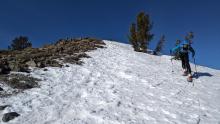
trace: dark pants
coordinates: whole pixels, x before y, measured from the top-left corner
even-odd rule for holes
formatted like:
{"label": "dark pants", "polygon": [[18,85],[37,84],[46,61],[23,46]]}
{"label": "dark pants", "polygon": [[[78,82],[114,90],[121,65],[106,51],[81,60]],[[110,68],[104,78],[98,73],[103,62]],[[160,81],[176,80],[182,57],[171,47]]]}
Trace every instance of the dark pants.
{"label": "dark pants", "polygon": [[180,58],[182,62],[182,68],[187,70],[187,73],[191,74],[191,68],[189,62],[189,57],[188,53],[180,53]]}

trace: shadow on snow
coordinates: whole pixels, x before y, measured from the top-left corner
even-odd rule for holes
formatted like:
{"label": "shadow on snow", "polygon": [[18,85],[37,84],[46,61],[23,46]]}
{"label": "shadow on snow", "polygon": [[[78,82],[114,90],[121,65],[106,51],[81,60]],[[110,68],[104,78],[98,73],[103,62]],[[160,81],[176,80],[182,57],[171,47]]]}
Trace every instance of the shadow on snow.
{"label": "shadow on snow", "polygon": [[197,78],[201,77],[205,77],[203,76],[208,77],[212,77],[213,75],[209,73],[205,72],[196,72],[192,75]]}

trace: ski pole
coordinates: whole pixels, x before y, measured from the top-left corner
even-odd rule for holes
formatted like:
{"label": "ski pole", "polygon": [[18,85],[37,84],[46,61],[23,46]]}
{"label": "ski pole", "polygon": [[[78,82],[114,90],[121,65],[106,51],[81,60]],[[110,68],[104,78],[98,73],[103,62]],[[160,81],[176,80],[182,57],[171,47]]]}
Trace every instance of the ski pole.
{"label": "ski pole", "polygon": [[193,57],[194,61],[195,69],[195,76],[197,76],[197,68],[196,64],[195,57]]}
{"label": "ski pole", "polygon": [[172,59],[173,59],[172,56],[172,51],[170,49],[171,60],[170,58],[171,62],[172,66],[171,65],[172,70],[172,74],[174,72],[173,68],[173,64]]}
{"label": "ski pole", "polygon": [[171,69],[172,67],[172,72],[174,72],[173,67],[173,65],[172,58],[170,59],[171,61],[171,65],[172,63]]}

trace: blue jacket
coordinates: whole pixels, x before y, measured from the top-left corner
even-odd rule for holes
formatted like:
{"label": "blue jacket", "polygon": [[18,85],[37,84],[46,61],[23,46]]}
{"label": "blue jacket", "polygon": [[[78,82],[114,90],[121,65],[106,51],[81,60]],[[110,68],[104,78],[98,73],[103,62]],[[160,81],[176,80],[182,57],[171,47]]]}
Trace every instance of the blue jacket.
{"label": "blue jacket", "polygon": [[[173,53],[177,51],[179,51],[181,53],[187,53],[192,52],[192,56],[194,57],[195,53],[194,49],[192,48],[190,44],[186,41],[182,42],[184,43],[178,45],[172,49],[171,48],[171,53]],[[185,47],[186,46],[188,47]]]}

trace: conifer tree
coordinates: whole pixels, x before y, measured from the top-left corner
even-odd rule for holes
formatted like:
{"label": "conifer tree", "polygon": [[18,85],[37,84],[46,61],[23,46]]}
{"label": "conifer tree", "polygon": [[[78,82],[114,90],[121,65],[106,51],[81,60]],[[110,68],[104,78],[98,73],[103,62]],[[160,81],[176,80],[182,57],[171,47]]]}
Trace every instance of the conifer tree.
{"label": "conifer tree", "polygon": [[152,28],[152,25],[154,24],[151,23],[149,15],[144,13],[145,12],[140,12],[137,16],[137,24],[133,23],[130,28],[130,33],[129,40],[132,45],[133,46],[135,51],[146,52],[147,52],[147,49],[151,40],[152,40],[154,35],[150,32]]}
{"label": "conifer tree", "polygon": [[32,47],[32,43],[28,41],[28,37],[22,36],[18,37],[17,37],[12,41],[11,46],[8,47],[9,49],[14,50],[22,50],[28,47]]}
{"label": "conifer tree", "polygon": [[192,31],[190,32],[185,36],[185,40],[186,40],[191,43],[192,43],[192,39],[194,38],[194,33]]}
{"label": "conifer tree", "polygon": [[140,44],[140,48],[142,52],[147,52],[147,49],[149,44],[153,37],[153,33],[152,35],[150,31],[152,28],[152,23],[151,23],[149,15],[144,13],[145,12],[140,12],[137,16],[137,37],[138,41]]}
{"label": "conifer tree", "polygon": [[165,40],[165,35],[162,35],[162,36],[157,45],[154,51],[154,55],[158,55],[162,50],[164,46]]}
{"label": "conifer tree", "polygon": [[135,23],[132,23],[130,29],[130,33],[129,40],[135,51],[139,51],[139,47],[137,39],[137,38],[136,24]]}

